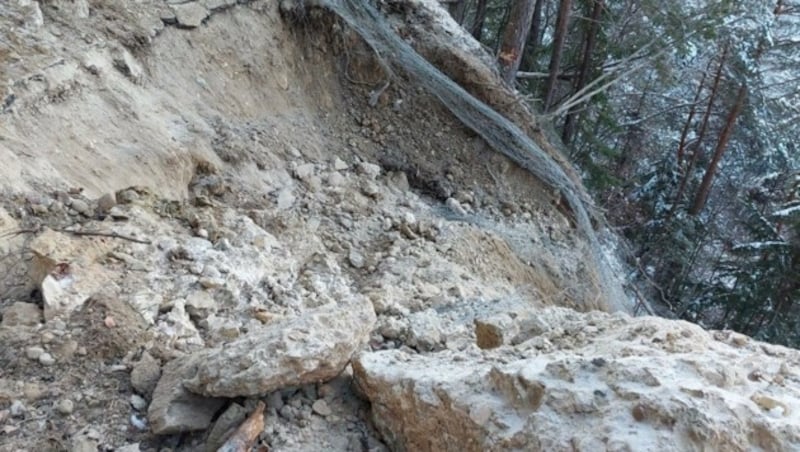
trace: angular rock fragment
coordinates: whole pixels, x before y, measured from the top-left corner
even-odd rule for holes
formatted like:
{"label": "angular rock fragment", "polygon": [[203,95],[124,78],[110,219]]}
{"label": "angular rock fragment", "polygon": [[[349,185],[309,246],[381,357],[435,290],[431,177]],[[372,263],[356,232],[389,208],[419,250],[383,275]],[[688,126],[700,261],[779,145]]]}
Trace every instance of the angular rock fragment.
{"label": "angular rock fragment", "polygon": [[189,3],[172,5],[179,26],[190,28],[194,28],[199,27],[202,23],[209,15],[209,11],[203,6],[194,2]]}
{"label": "angular rock fragment", "polygon": [[206,428],[214,411],[220,407],[215,398],[262,395],[285,387],[300,386],[329,380],[337,376],[348,363],[351,357],[367,340],[375,321],[375,315],[370,304],[365,299],[347,304],[327,306],[305,313],[299,317],[278,320],[224,345],[175,359],[166,366],[155,390],[148,415],[157,435]]}
{"label": "angular rock fragment", "polygon": [[196,371],[197,362],[177,359],[172,361],[165,366],[160,380],[154,392],[152,401],[148,410],[148,416],[153,434],[168,434],[207,429],[216,413],[224,404],[226,400],[219,398],[210,398],[191,393],[185,390],[183,383],[185,376]]}
{"label": "angular rock fragment", "polygon": [[360,302],[341,306],[329,306],[305,313],[299,317],[274,322],[259,330],[254,331],[227,345],[201,354],[196,373],[183,383],[189,390],[204,395],[226,397],[251,396],[267,393],[288,386],[297,386],[329,380],[339,374],[349,361],[351,357],[367,340],[376,318],[369,302]]}

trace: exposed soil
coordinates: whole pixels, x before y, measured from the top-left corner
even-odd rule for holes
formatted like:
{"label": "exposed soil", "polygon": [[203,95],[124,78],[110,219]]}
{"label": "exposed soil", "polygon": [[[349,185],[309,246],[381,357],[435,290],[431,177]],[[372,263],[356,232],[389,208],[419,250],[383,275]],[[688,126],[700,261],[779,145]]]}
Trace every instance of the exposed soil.
{"label": "exposed soil", "polygon": [[[160,365],[175,357],[234,339],[276,318],[296,316],[352,292],[369,298],[379,318],[366,349],[397,348],[422,352],[464,348],[473,312],[458,311],[464,300],[480,300],[488,310],[505,299],[521,299],[533,306],[575,306],[591,295],[580,246],[566,217],[553,208],[554,195],[463,127],[433,99],[407,87],[399,75],[371,107],[370,93],[384,84],[386,75],[358,38],[329,17],[313,15],[301,24],[283,22],[274,1],[255,1],[211,11],[200,27],[186,29],[166,1],[23,1],[0,5],[0,159],[0,252],[0,450],[197,450],[212,446],[255,405],[255,398],[226,401],[225,409],[232,420],[200,432],[156,437],[149,431],[146,410]],[[268,417],[260,441],[272,450],[385,450],[367,418],[369,407],[353,392],[349,368],[336,380],[264,394]],[[427,311],[453,312],[460,322],[432,327],[425,323]],[[78,301],[74,311],[47,310],[51,300]],[[99,230],[115,236],[77,235]]]}

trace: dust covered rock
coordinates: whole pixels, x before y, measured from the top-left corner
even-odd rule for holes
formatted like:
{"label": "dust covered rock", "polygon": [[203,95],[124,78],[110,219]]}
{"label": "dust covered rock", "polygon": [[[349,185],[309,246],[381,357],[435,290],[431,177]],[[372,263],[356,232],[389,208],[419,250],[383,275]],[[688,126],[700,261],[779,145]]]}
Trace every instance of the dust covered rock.
{"label": "dust covered rock", "polygon": [[328,380],[339,374],[355,352],[365,343],[375,321],[375,316],[370,304],[363,301],[339,306],[329,306],[305,313],[297,318],[278,321],[253,332],[219,350],[204,353],[195,375],[183,383],[190,390],[203,395],[232,397],[262,394],[283,387],[300,385]]}
{"label": "dust covered rock", "polygon": [[328,306],[308,312],[299,317],[273,322],[219,348],[209,349],[174,360],[167,365],[153,395],[153,401],[149,409],[149,417],[153,422],[153,430],[157,435],[206,428],[213,415],[220,406],[213,398],[228,397],[255,396],[283,388],[321,382],[334,378],[344,369],[353,354],[365,343],[375,321],[375,316],[369,303],[362,300],[340,306]]}
{"label": "dust covered rock", "polygon": [[395,350],[360,354],[354,362],[355,381],[372,403],[374,422],[392,448],[410,450],[640,450],[650,447],[667,451],[694,450],[793,450],[800,447],[800,352],[749,340],[730,332],[707,332],[692,324],[655,318],[630,318],[624,315],[584,314],[550,307],[537,315],[538,332],[522,344],[487,350],[472,348],[461,352],[446,351],[430,355],[414,355]]}

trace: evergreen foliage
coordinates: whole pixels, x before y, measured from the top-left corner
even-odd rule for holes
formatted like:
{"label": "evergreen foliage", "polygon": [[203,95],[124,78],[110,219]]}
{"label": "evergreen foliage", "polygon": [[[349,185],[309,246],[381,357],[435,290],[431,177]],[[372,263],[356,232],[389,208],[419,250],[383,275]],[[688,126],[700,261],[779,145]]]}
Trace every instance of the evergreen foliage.
{"label": "evergreen foliage", "polygon": [[[639,269],[639,283],[678,316],[715,328],[731,328],[762,339],[800,347],[800,211],[796,180],[791,179],[800,167],[800,30],[800,0],[744,0],[663,2],[655,0],[626,1],[576,0],[571,3],[565,41],[547,111],[571,149],[571,156],[613,223],[637,249],[632,265]],[[521,69],[533,75],[519,80],[518,88],[541,100],[551,62],[561,0],[525,0],[540,3],[531,28],[539,34],[529,37]],[[496,49],[512,0],[485,0],[487,15],[481,35],[488,49]],[[465,22],[469,22],[481,0],[461,0],[466,6]],[[597,5],[603,9],[593,17]]]}

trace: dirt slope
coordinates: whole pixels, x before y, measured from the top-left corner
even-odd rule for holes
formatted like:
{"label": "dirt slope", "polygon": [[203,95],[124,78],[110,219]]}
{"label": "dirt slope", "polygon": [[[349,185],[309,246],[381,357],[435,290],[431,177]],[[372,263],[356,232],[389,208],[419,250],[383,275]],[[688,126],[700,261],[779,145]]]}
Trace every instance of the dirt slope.
{"label": "dirt slope", "polygon": [[[592,287],[568,219],[551,206],[554,195],[464,129],[434,101],[396,79],[372,107],[369,94],[386,80],[372,54],[355,36],[326,17],[310,17],[304,25],[283,22],[275,2],[208,1],[176,5],[160,1],[13,1],[0,4],[0,160],[0,252],[0,314],[0,450],[89,450],[128,447],[198,450],[199,444],[214,444],[206,429],[191,435],[154,436],[147,411],[162,364],[234,341],[325,306],[370,302],[379,318],[359,327],[370,343],[342,341],[352,348],[436,350],[465,348],[464,329],[479,312],[459,315],[462,323],[439,325],[433,313],[451,311],[471,299],[492,312],[511,300],[529,306],[592,306]],[[384,448],[371,428],[366,405],[353,395],[348,370],[338,379],[308,385],[289,380],[268,395],[267,425],[262,440],[274,450]],[[253,406],[253,399],[232,399],[220,407],[236,421]]]}

